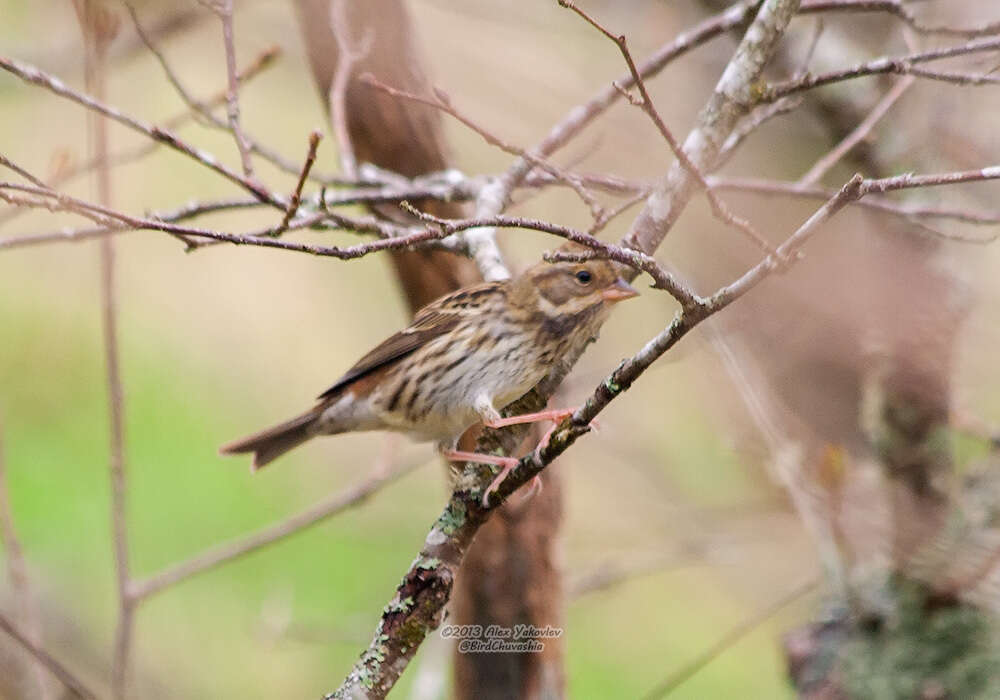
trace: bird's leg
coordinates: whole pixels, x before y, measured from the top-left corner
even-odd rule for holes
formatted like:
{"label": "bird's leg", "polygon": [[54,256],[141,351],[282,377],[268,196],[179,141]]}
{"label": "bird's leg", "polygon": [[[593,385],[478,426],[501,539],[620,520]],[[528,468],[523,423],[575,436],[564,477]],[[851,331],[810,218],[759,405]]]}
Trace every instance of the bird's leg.
{"label": "bird's leg", "polygon": [[519,463],[518,458],[493,455],[449,449],[443,449],[440,453],[448,460],[489,464],[502,467],[500,472],[491,482],[483,494],[482,501],[484,507],[489,508],[489,495],[495,491],[508,475]]}
{"label": "bird's leg", "polygon": [[575,408],[567,409],[551,409],[538,412],[500,418],[484,422],[489,428],[499,428],[512,425],[525,424],[546,421],[553,421],[557,424],[575,412]]}
{"label": "bird's leg", "polygon": [[[548,443],[555,430],[562,421],[576,412],[579,408],[569,408],[565,409],[553,409],[492,420],[488,422],[484,420],[484,424],[492,428],[499,428],[513,425],[547,421],[552,421],[552,425],[545,433],[535,449],[535,457],[540,459],[540,452]],[[596,428],[596,421],[592,421],[592,425]]]}
{"label": "bird's leg", "polygon": [[[486,427],[497,429],[511,425],[526,424],[544,421],[552,421],[553,425],[544,435],[535,450],[535,457],[539,457],[540,451],[546,445],[558,424],[567,417],[574,413],[577,409],[553,409],[503,418],[499,413],[488,396],[479,396],[475,402],[475,408]],[[504,460],[510,460],[514,458],[485,455],[489,460],[481,459],[477,460],[486,463],[494,464],[504,467],[500,473],[487,488],[483,497],[483,505],[488,507],[488,497],[506,477],[518,460],[513,460],[513,465],[508,466]],[[536,475],[532,481],[529,493],[525,500],[542,490],[541,475]],[[478,455],[478,453],[461,453],[467,455]],[[455,452],[449,449],[444,455],[449,458],[447,452]],[[455,459],[466,459],[464,456]],[[470,461],[477,461],[474,457]]]}

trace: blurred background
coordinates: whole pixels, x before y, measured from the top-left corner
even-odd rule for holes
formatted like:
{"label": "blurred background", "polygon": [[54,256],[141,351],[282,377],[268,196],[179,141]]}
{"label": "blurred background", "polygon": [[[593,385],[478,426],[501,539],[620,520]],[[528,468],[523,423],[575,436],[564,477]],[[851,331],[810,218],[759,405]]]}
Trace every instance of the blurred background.
{"label": "blurred background", "polygon": [[[602,415],[601,427],[555,464],[566,492],[558,559],[564,571],[567,694],[577,697],[640,697],[805,581],[824,581],[729,646],[671,694],[672,698],[793,698],[780,637],[817,616],[828,593],[830,530],[800,517],[815,488],[788,489],[748,395],[761,397],[781,439],[814,457],[794,481],[849,493],[870,480],[877,451],[858,417],[882,358],[947,341],[926,363],[947,386],[945,403],[992,426],[1000,421],[996,349],[1000,343],[1000,247],[917,240],[897,222],[851,210],[810,245],[803,264],[729,308],[708,331],[688,337]],[[138,608],[133,652],[133,693],[141,698],[315,697],[336,687],[368,641],[378,616],[447,498],[446,474],[431,447],[373,433],[318,440],[253,476],[244,459],[217,457],[218,445],[300,410],[373,345],[405,324],[409,313],[386,257],[375,255],[348,262],[265,249],[218,246],[190,253],[163,233],[134,232],[117,235],[121,342],[129,482],[127,512],[133,570],[141,576],[281,519],[366,478],[375,466],[413,464],[416,468],[363,503],[305,532],[164,590]],[[43,645],[95,688],[106,689],[117,605],[109,511],[108,420],[96,243],[61,243],[0,252],[0,420],[11,511],[42,617]],[[555,3],[417,0],[407,3],[428,75],[468,114],[512,142],[529,147],[571,108],[623,73],[616,47]],[[1000,139],[991,122],[1000,105],[996,87],[968,88],[918,82],[863,143],[891,173],[980,167],[998,162]],[[297,162],[313,127],[330,133],[291,3],[274,0],[237,2],[236,47],[240,66],[274,43],[281,57],[240,91],[243,125],[260,140]],[[85,110],[0,73],[0,152],[45,179],[88,158]],[[0,0],[0,53],[32,63],[82,89],[82,38],[70,5]],[[673,158],[649,121],[636,108],[620,103],[555,159],[592,171],[648,180],[665,172]],[[224,87],[227,73],[217,20],[196,3],[144,3],[137,10],[192,94],[205,97]],[[755,246],[713,219],[703,198],[696,198],[657,255],[707,293],[756,260]],[[172,152],[161,151],[113,170],[113,204],[133,214],[234,194],[233,186]],[[725,174],[795,180],[836,142],[816,112],[804,108],[765,124],[726,167]],[[667,295],[651,290],[619,310],[567,380],[567,398],[581,401],[616,365],[669,323],[677,307]],[[107,99],[124,111],[155,123],[185,108],[122,12],[122,29],[112,48]],[[650,85],[659,110],[678,135],[688,132],[738,38],[724,35],[667,67]],[[642,57],[711,11],[702,2],[588,3]],[[906,48],[899,26],[879,16],[832,19],[818,46],[847,33],[856,53],[817,50],[814,61],[844,65]],[[778,243],[815,210],[812,202],[727,192],[726,201]],[[456,167],[471,174],[502,172],[512,160],[448,118],[443,129]],[[447,649],[439,639],[423,647],[393,697],[434,697],[416,678],[449,684]],[[557,190],[529,198],[511,212],[586,228],[590,217],[571,192]],[[990,443],[981,436],[948,429],[943,448],[953,473],[989,473]],[[922,17],[965,26],[998,19],[985,2],[920,3]],[[506,230],[500,241],[515,269],[531,263],[556,243],[540,233]],[[986,207],[998,205],[995,184],[918,192],[919,201]],[[79,224],[71,217],[33,211],[0,224],[0,239]],[[178,133],[234,166],[239,163],[232,136],[188,123]],[[878,529],[876,506],[860,496],[842,527],[864,542]],[[273,213],[258,211],[205,220],[228,231],[275,224]],[[794,21],[786,50],[801,61],[816,19]],[[295,178],[257,159],[258,174],[280,192],[291,191]],[[889,84],[872,78],[853,89],[869,109]],[[299,239],[345,246],[360,240],[349,233],[305,233]],[[143,138],[112,125],[111,150],[141,145]],[[321,144],[317,171],[338,169],[333,137]],[[825,181],[835,187],[863,165],[848,161]],[[610,225],[601,238],[615,241],[628,230],[628,214]],[[64,189],[85,199],[96,196],[85,177]],[[879,561],[876,546],[849,565]],[[13,604],[7,577],[0,579],[6,610]],[[21,698],[16,681],[0,691]]]}

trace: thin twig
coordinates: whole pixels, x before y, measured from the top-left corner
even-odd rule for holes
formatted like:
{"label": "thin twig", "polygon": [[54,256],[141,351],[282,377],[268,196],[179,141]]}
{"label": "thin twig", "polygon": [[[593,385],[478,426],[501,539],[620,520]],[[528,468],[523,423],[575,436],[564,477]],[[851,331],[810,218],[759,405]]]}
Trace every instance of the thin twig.
{"label": "thin twig", "polygon": [[18,597],[27,597],[28,577],[22,548],[13,523],[7,482],[2,425],[0,425],[0,541],[4,546],[12,589]]}
{"label": "thin twig", "polygon": [[244,176],[252,181],[254,176],[249,146],[240,123],[240,111],[238,93],[238,84],[235,53],[233,25],[233,0],[222,0],[218,5],[217,13],[221,22],[226,59],[227,79],[227,115],[230,129],[234,136],[238,148]]}
{"label": "thin twig", "polygon": [[688,551],[666,553],[655,557],[633,562],[617,563],[605,563],[589,571],[576,575],[568,584],[567,597],[572,602],[591,593],[606,590],[642,577],[657,574],[687,566],[704,563],[704,557],[702,552],[693,549]]}
{"label": "thin twig", "polygon": [[60,80],[35,67],[10,58],[0,56],[0,68],[13,74],[25,81],[47,89],[55,94],[73,101],[93,112],[100,114],[172,148],[214,171],[248,191],[262,201],[282,210],[286,207],[285,203],[260,184],[251,180],[222,164],[212,155],[190,145],[170,131],[144,122],[130,116],[94,97],[71,89]]}
{"label": "thin twig", "polygon": [[182,581],[275,543],[319,523],[347,509],[362,503],[379,490],[421,466],[418,461],[410,464],[388,468],[378,463],[372,474],[358,484],[283,520],[254,533],[230,542],[217,545],[182,562],[172,565],[157,573],[133,582],[130,594],[137,600],[144,600]]}
{"label": "thin twig", "polygon": [[0,612],[0,629],[14,640],[29,653],[70,691],[80,698],[87,700],[97,700],[98,696],[85,685],[71,672],[42,648],[31,640],[29,636],[20,630],[7,616]]}
{"label": "thin twig", "polygon": [[446,92],[439,88],[433,88],[433,98],[424,96],[384,84],[370,74],[365,74],[360,79],[365,83],[394,96],[434,107],[449,115],[481,136],[487,143],[508,153],[530,161],[534,166],[543,170],[571,187],[586,205],[595,219],[601,215],[600,204],[581,182],[573,175],[516,145],[506,140],[457,109]]}
{"label": "thin twig", "polygon": [[369,26],[362,38],[356,42],[351,38],[350,25],[346,17],[348,2],[344,0],[332,0],[330,4],[330,26],[337,45],[337,55],[335,69],[329,91],[329,98],[331,119],[338,145],[338,152],[343,173],[350,178],[357,178],[357,162],[350,136],[347,112],[347,92],[356,65],[369,54],[374,41],[374,35]]}
{"label": "thin twig", "polygon": [[[353,259],[382,250],[406,248],[423,243],[439,241],[449,235],[433,230],[415,230],[389,222],[368,218],[356,219],[332,212],[322,212],[297,219],[289,223],[287,230],[296,230],[310,228],[331,228],[378,234],[382,240],[345,248],[312,245],[273,238],[277,225],[247,234],[236,234],[176,224],[165,221],[134,216],[63,194],[15,183],[0,183],[0,198],[19,205],[41,207],[54,211],[70,211],[85,217],[101,226],[96,229],[71,230],[62,234],[46,234],[16,238],[0,239],[0,249],[24,247],[51,241],[53,236],[61,235],[75,241],[110,235],[127,229],[159,231],[174,235],[185,235],[234,244],[275,248],[343,259]],[[3,190],[17,190],[40,196],[42,201],[18,200]],[[459,249],[457,245],[448,248]]]}
{"label": "thin twig", "polygon": [[[21,543],[14,525],[7,479],[2,424],[0,424],[0,542],[4,547],[13,600],[20,613],[20,619],[25,623],[25,636],[36,645],[41,645],[41,620],[36,597],[31,585]],[[33,664],[32,669],[35,673],[40,698],[49,698],[52,694],[40,666]]]}
{"label": "thin twig", "polygon": [[[5,164],[9,163],[11,168],[32,182],[38,185],[32,188],[35,194],[41,195],[40,199],[28,201],[16,201],[0,192],[0,198],[15,205],[15,211],[23,211],[29,208],[43,207],[56,212],[60,207],[53,207],[47,201],[53,199],[58,202],[69,201],[66,196],[52,189],[39,179],[24,168],[13,163],[0,154],[0,158]],[[182,234],[174,233],[173,236],[190,246],[193,242]],[[0,187],[14,188],[15,186],[8,183],[0,183]],[[6,239],[10,241],[17,239]],[[67,207],[66,210],[73,210]]]}
{"label": "thin twig", "polygon": [[[109,154],[108,162],[112,167],[135,162],[153,153],[162,145],[158,142],[154,141],[136,147]],[[257,55],[238,76],[241,84],[250,80],[272,65],[280,53],[278,48],[272,46]],[[77,166],[65,169],[50,180],[51,186],[56,187],[91,171],[96,167],[96,163],[91,159]],[[225,122],[216,118],[209,110],[225,102],[226,91],[222,90],[210,96],[202,102],[194,101],[207,110],[202,116],[211,117],[211,125],[226,128]],[[275,154],[252,145],[255,153],[274,163],[276,167],[287,172],[298,173],[298,166]],[[196,115],[189,108],[162,121],[162,128],[169,130],[177,129]],[[327,178],[313,174],[312,179],[329,184],[340,184],[339,178],[335,183],[327,183]]]}
{"label": "thin twig", "polygon": [[[130,577],[126,497],[127,493],[124,427],[124,403],[118,340],[115,256],[114,241],[110,238],[103,238],[100,248],[102,319],[109,411],[109,473],[111,490],[110,516],[115,562],[115,574],[117,585],[118,617],[115,635],[111,688],[113,699],[123,700],[127,694],[129,656],[133,631],[134,605],[128,593]],[[85,40],[84,72],[87,90],[94,95],[95,103],[103,103],[106,85],[106,67],[107,47],[112,36],[102,30],[98,5],[91,0],[81,0],[80,22]],[[111,203],[110,170],[107,163],[108,147],[107,121],[99,118],[97,110],[87,112],[90,131],[90,149],[97,164],[96,173],[97,201],[106,209]]]}
{"label": "thin twig", "polygon": [[48,186],[44,182],[22,167],[13,162],[2,154],[0,154],[0,164],[15,172],[36,186],[42,188],[47,188]]}
{"label": "thin twig", "polygon": [[594,236],[601,231],[612,221],[633,207],[645,201],[651,193],[652,187],[640,190],[614,208],[606,209],[600,218],[594,222],[588,231],[590,235]]}
{"label": "thin twig", "polygon": [[[970,210],[941,207],[900,204],[881,197],[867,197],[851,205],[903,218],[913,224],[926,234],[946,240],[977,244],[987,244],[996,240],[999,234],[977,237],[945,232],[931,227],[921,220],[927,218],[947,219],[975,225],[993,226],[1000,223],[1000,212],[977,212]],[[795,182],[790,182],[751,178],[730,178],[709,176],[715,188],[823,200],[835,194],[833,190],[817,186],[803,186]]]}
{"label": "thin twig", "polygon": [[[658,49],[638,66],[639,74],[645,79],[655,76],[676,59],[722,35],[744,26],[754,18],[760,6],[760,0],[741,0],[673,38]],[[562,148],[620,99],[635,84],[630,70],[582,104],[575,106],[549,130],[548,134],[529,152],[543,159]],[[825,0],[804,0],[800,7],[800,14],[841,11],[845,12],[866,11],[867,0],[844,0],[834,6]],[[510,167],[502,179],[506,185],[508,198],[511,191],[528,176],[532,162],[522,159]]]}
{"label": "thin twig", "polygon": [[[454,173],[428,175],[414,180],[403,179],[406,186],[388,185],[380,187],[363,186],[358,189],[324,193],[325,207],[330,207],[374,203],[396,203],[407,200],[435,199],[442,201],[465,201],[475,198],[482,187],[480,179],[453,178]],[[66,228],[53,232],[0,239],[0,248],[14,248],[63,242],[78,242],[129,231],[127,224],[118,223],[105,226],[81,228]],[[173,209],[147,213],[146,219],[164,222],[177,222],[216,212],[265,206],[257,198],[237,199],[194,201]],[[395,237],[410,232],[398,225],[368,226],[376,221],[372,219],[358,219],[351,221],[342,216],[338,222],[341,228],[376,234],[382,237]],[[278,235],[274,226],[254,234],[271,237]],[[316,209],[321,204],[318,195],[313,202],[311,197],[308,205]],[[205,247],[207,243],[188,243],[190,249]],[[451,250],[461,252],[463,248],[458,244],[446,246]],[[9,184],[0,182],[0,198],[6,198],[2,191]],[[315,218],[308,225],[321,226],[323,221]],[[62,195],[50,191],[49,196],[58,200]],[[38,201],[31,206],[47,206]],[[551,183],[539,183],[535,186],[544,186]],[[304,200],[300,205],[300,210],[306,205]],[[300,228],[290,224],[289,229]],[[72,206],[62,210],[73,210]]]}
{"label": "thin twig", "polygon": [[[789,98],[784,98],[773,103],[758,106],[735,127],[724,143],[717,157],[717,165],[720,167],[729,161],[740,145],[753,133],[770,120],[797,110],[803,103],[804,99],[801,95]],[[711,176],[706,180],[711,184]]]}
{"label": "thin twig", "polygon": [[288,208],[274,234],[276,236],[287,230],[290,222],[297,213],[301,203],[301,195],[305,182],[316,159],[318,145],[322,137],[321,132],[315,130],[310,133],[308,151],[294,191],[289,200]]}
{"label": "thin twig", "polygon": [[[228,105],[230,90],[227,79],[227,88],[203,102],[194,99],[187,90],[160,50],[145,31],[131,5],[128,5],[137,34],[159,63],[168,80],[188,107],[187,111],[163,123],[165,128],[172,129],[192,117],[197,118],[202,125],[232,133],[231,126],[228,119],[221,119],[212,112],[212,108],[224,103]],[[240,135],[250,152],[268,161],[280,170],[295,175],[299,172],[298,165],[253,138],[241,124]],[[266,49],[243,71],[236,74],[237,87],[243,85],[247,80],[272,62],[279,53],[277,46]],[[331,185],[342,183],[342,179],[313,173],[309,177],[318,183]],[[135,157],[140,157],[154,150],[157,144],[148,144],[134,151]],[[123,156],[112,156],[112,162],[116,164],[123,160]]]}
{"label": "thin twig", "polygon": [[879,121],[884,117],[899,98],[913,85],[916,80],[914,76],[908,75],[898,80],[858,126],[830,151],[818,160],[798,181],[803,185],[811,185],[819,182],[826,173],[857,144],[866,138]]}
{"label": "thin twig", "polygon": [[806,75],[800,78],[774,84],[762,90],[758,102],[772,102],[792,94],[860,77],[887,74],[910,75],[960,85],[979,85],[1000,84],[1000,77],[986,73],[980,74],[933,70],[918,68],[919,64],[971,54],[1000,51],[1000,36],[972,41],[961,45],[940,48],[918,53],[892,57],[886,56],[839,70],[813,75]]}
{"label": "thin twig", "polygon": [[632,76],[633,82],[640,94],[639,99],[635,99],[626,91],[629,102],[641,108],[654,124],[680,163],[698,182],[705,193],[713,213],[719,220],[739,231],[750,239],[762,250],[767,253],[773,253],[773,246],[753,226],[749,221],[733,213],[730,209],[711,189],[702,172],[687,154],[668,127],[656,108],[646,87],[645,82],[635,63],[627,44],[627,40],[624,34],[614,34],[570,0],[558,0],[558,4],[573,11],[616,44],[624,59]]}
{"label": "thin twig", "polygon": [[[146,31],[139,19],[138,14],[133,4],[127,0],[122,0],[138,36],[142,42],[158,62],[168,80],[183,101],[188,107],[191,114],[198,116],[205,116],[209,109],[206,105],[196,100],[186,89],[175,72],[167,61],[165,56]],[[222,93],[224,98],[226,93]]]}
{"label": "thin twig", "polygon": [[794,77],[800,77],[808,72],[810,65],[817,50],[826,27],[823,17],[818,17],[815,23],[813,31],[799,68],[796,72]]}
{"label": "thin twig", "polygon": [[838,11],[851,12],[884,12],[895,16],[915,31],[922,34],[934,34],[973,38],[994,35],[1000,33],[1000,21],[982,24],[976,27],[963,28],[944,25],[931,25],[921,22],[903,0],[806,0],[803,4],[803,11],[818,12]]}
{"label": "thin twig", "polygon": [[[708,172],[714,169],[722,145],[753,104],[756,83],[762,74],[766,62],[774,49],[776,37],[783,35],[788,23],[799,8],[799,0],[770,0],[763,4],[716,84],[711,96],[700,113],[697,124],[684,139],[683,150],[698,171]],[[626,236],[627,246],[649,251],[655,250],[673,227],[693,195],[700,181],[678,161],[671,166],[666,176],[651,195]]]}
{"label": "thin twig", "polygon": [[[510,274],[496,241],[496,229],[469,229],[464,235],[464,245],[484,280],[492,281],[510,278]],[[372,85],[392,95],[435,107],[449,114],[478,133],[489,143],[506,150],[505,146],[512,149],[517,147],[506,144],[490,132],[456,111],[446,94],[440,90],[435,89],[433,99],[396,89],[381,83],[371,75],[366,74],[360,77],[361,81]],[[481,188],[476,199],[476,216],[496,215],[503,212],[509,202],[509,192],[502,181],[494,181]],[[579,195],[580,189],[567,181],[568,186],[574,187]],[[583,194],[584,200],[588,201],[589,194]],[[553,166],[549,166],[550,171],[556,170]],[[553,172],[554,177],[558,177],[558,172]]]}
{"label": "thin twig", "polygon": [[[132,229],[144,229],[203,238],[232,244],[271,247],[315,255],[352,259],[382,250],[408,247],[420,244],[446,245],[451,250],[463,250],[445,240],[453,233],[493,226],[531,229],[553,234],[596,249],[608,245],[580,231],[543,221],[519,217],[493,217],[447,220],[422,215],[427,221],[446,224],[446,228],[437,230],[415,230],[369,218],[354,219],[329,212],[322,212],[290,222],[288,230],[332,225],[336,228],[377,234],[384,240],[345,248],[318,246],[272,239],[277,227],[270,227],[251,234],[237,234],[174,224],[170,220],[214,209],[212,204],[195,204],[175,212],[170,216],[135,217],[45,189],[11,183],[0,182],[0,199],[6,199],[5,188],[53,199],[45,203],[20,202],[27,206],[44,206],[55,211],[75,211],[103,225],[97,228],[79,229],[0,240],[0,250],[47,243],[59,240],[80,241]],[[997,237],[970,237],[938,231],[915,220],[920,217],[952,219],[974,224],[991,225],[1000,222],[1000,214],[995,214],[945,208],[898,205],[880,197],[871,197],[851,204],[906,218],[929,234],[948,240],[970,243],[989,243]],[[820,199],[829,199],[836,192],[820,187],[803,187],[793,182],[711,177],[712,187]],[[877,181],[884,192],[937,185],[953,184],[996,178],[997,166],[977,170],[921,175],[904,175]],[[626,257],[611,258],[642,271],[650,271],[628,253]],[[218,202],[218,208],[250,205],[248,201]],[[350,193],[345,201],[371,201],[360,193]],[[378,201],[383,195],[377,193],[371,196]],[[632,250],[625,246],[618,246],[624,251]],[[396,201],[395,193],[388,199]]]}
{"label": "thin twig", "polygon": [[559,251],[545,256],[550,260],[580,260],[598,257],[615,261],[650,275],[653,279],[655,288],[667,291],[684,307],[697,305],[697,296],[683,285],[651,256],[639,251],[604,242],[587,233],[568,227],[540,220],[522,217],[496,216],[479,219],[442,219],[403,204],[408,210],[423,221],[435,224],[440,227],[440,234],[446,236],[465,230],[477,228],[517,228],[545,232],[589,248],[599,255],[575,252]]}
{"label": "thin twig", "polygon": [[796,587],[762,610],[743,621],[712,645],[678,670],[672,673],[644,696],[644,700],[653,700],[667,696],[688,680],[724,652],[769,619],[816,588],[821,580],[817,578],[813,578]]}

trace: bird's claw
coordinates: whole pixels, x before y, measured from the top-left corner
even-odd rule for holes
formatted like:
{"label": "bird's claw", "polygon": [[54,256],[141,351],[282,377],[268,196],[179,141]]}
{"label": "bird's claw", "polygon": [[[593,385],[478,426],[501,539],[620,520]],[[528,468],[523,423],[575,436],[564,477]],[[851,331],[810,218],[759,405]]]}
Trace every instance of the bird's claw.
{"label": "bird's claw", "polygon": [[511,461],[502,465],[500,473],[493,479],[484,492],[482,498],[482,504],[484,508],[489,508],[489,498],[490,494],[496,491],[512,470],[516,467],[519,462],[516,458],[505,458]]}
{"label": "bird's claw", "polygon": [[[553,435],[560,424],[567,418],[573,415],[577,409],[565,409],[557,411],[553,411],[551,419],[553,422],[552,426],[546,431],[536,447],[534,451],[534,456],[537,461],[541,461],[541,453],[548,445]],[[600,430],[600,424],[595,417],[587,426],[596,433]]]}
{"label": "bird's claw", "polygon": [[536,494],[540,494],[543,490],[543,483],[540,475],[535,475],[530,484],[528,492],[525,495],[521,502],[522,505],[533,498]]}
{"label": "bird's claw", "polygon": [[489,464],[501,467],[501,471],[491,482],[482,495],[482,504],[484,508],[489,508],[489,494],[495,491],[507,476],[519,463],[518,458],[496,455],[492,455],[449,449],[444,449],[441,454],[446,458],[453,461]]}

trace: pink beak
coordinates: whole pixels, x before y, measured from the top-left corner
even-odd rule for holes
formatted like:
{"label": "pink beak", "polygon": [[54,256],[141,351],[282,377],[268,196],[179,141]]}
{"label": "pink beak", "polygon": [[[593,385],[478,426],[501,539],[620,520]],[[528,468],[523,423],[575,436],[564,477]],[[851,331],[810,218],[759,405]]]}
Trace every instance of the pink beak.
{"label": "pink beak", "polygon": [[613,285],[605,289],[601,293],[601,298],[605,301],[614,303],[623,300],[637,296],[638,292],[620,277],[615,280]]}

